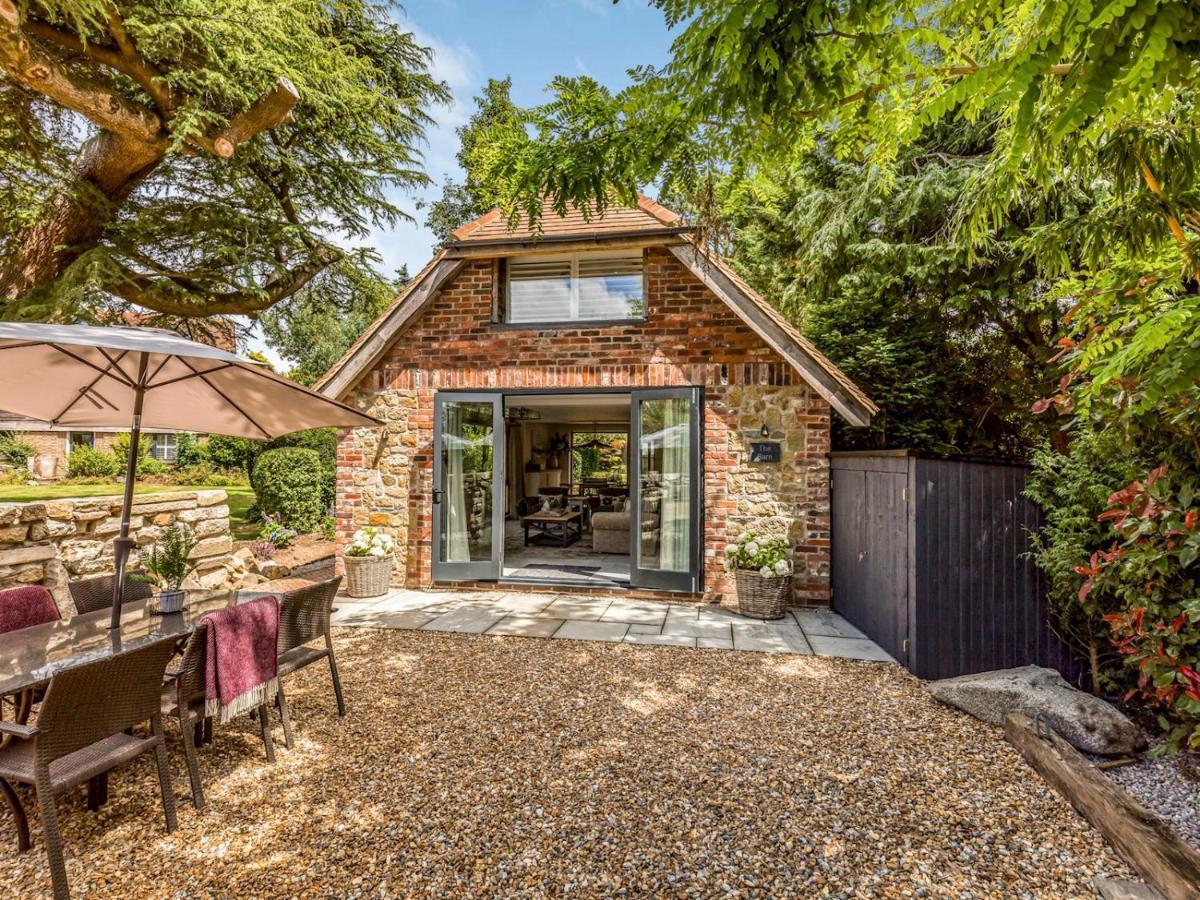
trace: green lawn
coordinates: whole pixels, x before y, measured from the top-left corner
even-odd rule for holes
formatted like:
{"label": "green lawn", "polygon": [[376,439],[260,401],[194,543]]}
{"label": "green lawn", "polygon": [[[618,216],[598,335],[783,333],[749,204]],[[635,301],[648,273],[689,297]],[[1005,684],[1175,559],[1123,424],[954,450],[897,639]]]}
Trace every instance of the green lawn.
{"label": "green lawn", "polygon": [[[219,489],[227,492],[230,511],[232,536],[236,540],[246,540],[257,536],[260,527],[258,523],[248,522],[245,516],[256,499],[250,486],[211,487],[201,486],[145,485],[135,485],[135,494]],[[53,499],[119,495],[122,490],[121,484],[51,484],[38,486],[19,485],[11,486],[0,486],[0,502],[29,502]]]}

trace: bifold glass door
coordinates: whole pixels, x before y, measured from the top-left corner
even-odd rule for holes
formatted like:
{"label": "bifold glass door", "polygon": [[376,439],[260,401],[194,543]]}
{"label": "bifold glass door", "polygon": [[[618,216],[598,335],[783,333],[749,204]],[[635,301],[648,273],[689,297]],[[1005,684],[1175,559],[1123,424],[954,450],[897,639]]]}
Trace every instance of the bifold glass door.
{"label": "bifold glass door", "polygon": [[701,449],[701,400],[698,388],[635,391],[632,395],[631,412],[630,477],[633,520],[631,524],[631,584],[641,587],[698,593],[701,586],[702,508]]}
{"label": "bifold glass door", "polygon": [[504,530],[503,467],[503,400],[498,394],[440,394],[435,397],[433,524],[433,579],[440,581],[492,580],[500,577]]}

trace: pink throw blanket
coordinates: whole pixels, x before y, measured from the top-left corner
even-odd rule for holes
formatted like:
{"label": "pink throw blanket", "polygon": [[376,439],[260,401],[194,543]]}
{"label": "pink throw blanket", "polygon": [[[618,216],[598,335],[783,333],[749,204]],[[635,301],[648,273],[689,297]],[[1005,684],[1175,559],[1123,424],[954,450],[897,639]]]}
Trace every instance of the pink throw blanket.
{"label": "pink throw blanket", "polygon": [[0,634],[58,620],[60,614],[52,595],[44,586],[32,585],[0,591]]}
{"label": "pink throw blanket", "polygon": [[206,614],[203,619],[207,626],[206,716],[218,715],[222,723],[262,705],[274,702],[278,690],[277,667],[277,641],[279,618],[279,605],[276,597],[268,596]]}

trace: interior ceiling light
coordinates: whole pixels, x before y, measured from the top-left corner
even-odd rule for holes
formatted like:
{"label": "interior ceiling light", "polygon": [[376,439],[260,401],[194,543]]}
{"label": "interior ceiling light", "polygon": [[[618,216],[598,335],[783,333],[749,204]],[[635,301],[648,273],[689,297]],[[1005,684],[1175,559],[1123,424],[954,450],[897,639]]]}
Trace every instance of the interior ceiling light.
{"label": "interior ceiling light", "polygon": [[574,444],[574,449],[589,449],[594,450],[609,449],[613,448],[613,444],[601,440],[595,436],[597,424],[593,422],[593,439],[579,444]]}

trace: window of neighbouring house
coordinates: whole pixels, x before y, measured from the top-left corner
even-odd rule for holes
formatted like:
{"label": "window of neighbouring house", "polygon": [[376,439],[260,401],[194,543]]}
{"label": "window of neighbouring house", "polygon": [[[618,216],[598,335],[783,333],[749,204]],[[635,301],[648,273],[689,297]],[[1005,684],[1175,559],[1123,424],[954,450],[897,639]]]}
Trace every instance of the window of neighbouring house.
{"label": "window of neighbouring house", "polygon": [[642,251],[636,250],[604,253],[540,254],[502,260],[505,271],[504,314],[500,320],[511,324],[642,319],[645,314]]}
{"label": "window of neighbouring house", "polygon": [[95,443],[95,436],[93,432],[72,431],[68,433],[67,448],[68,455],[76,449],[82,446],[86,446],[94,449]]}
{"label": "window of neighbouring house", "polygon": [[175,462],[177,457],[177,434],[154,434],[150,436],[150,455],[163,462]]}

